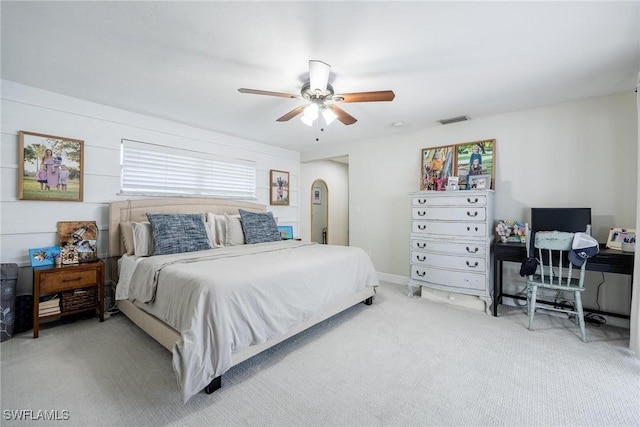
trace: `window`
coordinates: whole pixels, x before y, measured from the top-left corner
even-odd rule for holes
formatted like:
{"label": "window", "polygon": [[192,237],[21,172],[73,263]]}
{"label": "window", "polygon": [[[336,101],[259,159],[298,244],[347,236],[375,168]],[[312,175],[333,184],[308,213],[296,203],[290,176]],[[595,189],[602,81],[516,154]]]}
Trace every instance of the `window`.
{"label": "window", "polygon": [[256,199],[256,170],[254,162],[235,159],[225,159],[206,153],[123,139],[121,145],[121,194],[154,195],[187,195],[212,196],[225,198]]}

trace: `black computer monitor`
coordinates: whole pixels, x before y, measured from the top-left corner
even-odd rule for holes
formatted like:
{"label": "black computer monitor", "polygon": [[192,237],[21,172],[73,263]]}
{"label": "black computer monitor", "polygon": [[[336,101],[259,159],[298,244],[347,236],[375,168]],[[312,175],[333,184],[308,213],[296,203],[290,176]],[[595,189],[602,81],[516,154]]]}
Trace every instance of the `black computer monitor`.
{"label": "black computer monitor", "polygon": [[535,231],[551,231],[555,230],[569,232],[584,232],[591,223],[591,208],[531,208],[531,229]]}

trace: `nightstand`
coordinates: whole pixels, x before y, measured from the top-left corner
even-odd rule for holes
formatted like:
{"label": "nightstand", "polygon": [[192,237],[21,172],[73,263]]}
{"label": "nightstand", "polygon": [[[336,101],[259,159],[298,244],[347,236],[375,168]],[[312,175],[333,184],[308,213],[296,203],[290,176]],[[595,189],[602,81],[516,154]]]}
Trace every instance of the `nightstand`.
{"label": "nightstand", "polygon": [[[99,309],[100,322],[104,322],[105,272],[105,265],[102,259],[94,262],[57,266],[35,267],[33,271],[33,337],[37,339],[39,332],[39,324],[41,319],[64,316]],[[40,315],[40,298],[44,296],[58,294],[61,300],[61,311],[56,313]],[[97,292],[97,298],[90,298]]]}

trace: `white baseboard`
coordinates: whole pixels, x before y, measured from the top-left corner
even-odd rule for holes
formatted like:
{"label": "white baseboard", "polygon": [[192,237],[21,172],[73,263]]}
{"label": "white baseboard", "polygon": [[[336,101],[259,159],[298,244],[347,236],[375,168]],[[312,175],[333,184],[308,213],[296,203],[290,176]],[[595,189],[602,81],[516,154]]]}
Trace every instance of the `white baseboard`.
{"label": "white baseboard", "polygon": [[381,281],[397,284],[406,285],[408,282],[409,278],[406,276],[404,276],[386,273],[378,272],[377,273],[378,276]]}

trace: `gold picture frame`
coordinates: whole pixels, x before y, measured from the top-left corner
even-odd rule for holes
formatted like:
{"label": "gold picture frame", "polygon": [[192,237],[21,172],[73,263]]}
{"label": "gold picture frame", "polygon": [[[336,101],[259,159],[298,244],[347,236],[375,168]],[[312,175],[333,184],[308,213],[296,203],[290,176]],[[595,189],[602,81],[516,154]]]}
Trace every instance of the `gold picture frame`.
{"label": "gold picture frame", "polygon": [[448,146],[444,146],[425,148],[421,150],[421,173],[420,190],[444,190],[447,181],[449,177],[455,175],[456,156],[455,144]]}
{"label": "gold picture frame", "polygon": [[270,204],[273,205],[289,206],[290,189],[289,184],[289,173],[284,171],[274,170],[270,170]]}
{"label": "gold picture frame", "polygon": [[24,131],[19,131],[19,155],[18,200],[59,201],[83,201],[83,169],[84,141],[76,139]]}
{"label": "gold picture frame", "polygon": [[459,186],[470,190],[469,176],[477,175],[486,175],[490,176],[490,181],[484,189],[495,189],[495,159],[496,139],[483,140],[455,145],[456,157],[456,164],[455,173],[459,178]]}

